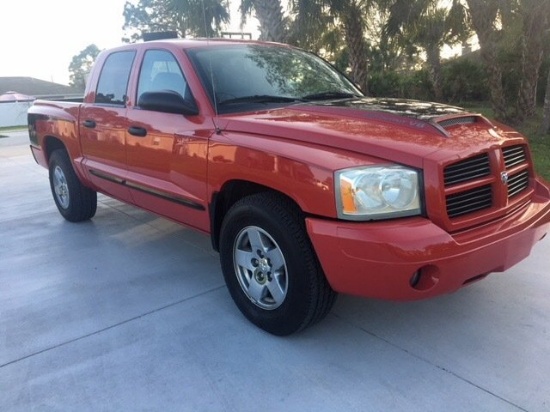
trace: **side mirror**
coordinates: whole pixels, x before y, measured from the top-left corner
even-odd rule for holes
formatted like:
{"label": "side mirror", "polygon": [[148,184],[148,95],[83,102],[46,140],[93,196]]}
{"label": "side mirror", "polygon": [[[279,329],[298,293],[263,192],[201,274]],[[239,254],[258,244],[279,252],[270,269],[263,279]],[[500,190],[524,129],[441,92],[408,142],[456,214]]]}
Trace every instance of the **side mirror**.
{"label": "side mirror", "polygon": [[186,115],[197,115],[199,112],[194,102],[187,101],[177,92],[169,90],[164,90],[162,91],[157,91],[145,92],[141,94],[138,100],[138,106],[143,109],[147,110]]}

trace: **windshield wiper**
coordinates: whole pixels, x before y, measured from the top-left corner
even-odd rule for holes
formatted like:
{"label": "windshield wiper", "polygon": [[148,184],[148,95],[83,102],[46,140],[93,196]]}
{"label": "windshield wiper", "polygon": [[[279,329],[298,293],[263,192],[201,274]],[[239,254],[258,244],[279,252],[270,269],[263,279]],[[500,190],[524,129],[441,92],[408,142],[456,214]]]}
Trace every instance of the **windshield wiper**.
{"label": "windshield wiper", "polygon": [[324,92],[311,94],[301,97],[302,100],[321,100],[340,99],[357,97],[361,97],[357,95],[352,93],[347,92],[331,91]]}
{"label": "windshield wiper", "polygon": [[291,102],[300,101],[300,99],[288,97],[281,96],[265,95],[252,95],[250,96],[246,96],[234,98],[223,100],[218,103],[220,105],[234,104],[243,103],[284,103]]}

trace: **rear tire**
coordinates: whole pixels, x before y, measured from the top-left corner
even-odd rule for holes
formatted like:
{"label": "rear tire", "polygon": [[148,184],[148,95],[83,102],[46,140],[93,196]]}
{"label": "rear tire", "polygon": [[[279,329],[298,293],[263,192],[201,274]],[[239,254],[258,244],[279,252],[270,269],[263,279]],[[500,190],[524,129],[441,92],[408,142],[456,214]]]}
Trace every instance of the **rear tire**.
{"label": "rear tire", "polygon": [[88,220],[95,215],[97,207],[97,193],[94,191],[82,185],[73,168],[66,150],[59,149],[52,152],[49,162],[49,178],[52,194],[56,205],[61,215],[67,220],[73,222],[79,222]]}
{"label": "rear tire", "polygon": [[229,292],[241,312],[254,324],[264,330],[275,335],[284,336],[301,330],[324,318],[332,307],[337,296],[328,283],[321,268],[306,232],[303,215],[297,206],[290,200],[276,193],[266,192],[244,198],[237,202],[228,212],[222,225],[220,237],[220,256],[223,273]]}

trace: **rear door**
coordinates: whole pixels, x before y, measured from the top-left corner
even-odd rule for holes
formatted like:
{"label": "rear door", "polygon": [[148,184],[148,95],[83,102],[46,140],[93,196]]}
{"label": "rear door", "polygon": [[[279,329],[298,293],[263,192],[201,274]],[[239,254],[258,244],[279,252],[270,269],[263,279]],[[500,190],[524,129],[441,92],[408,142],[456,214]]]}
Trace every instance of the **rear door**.
{"label": "rear door", "polygon": [[131,199],[129,191],[124,185],[127,173],[125,139],[128,127],[127,112],[127,92],[130,75],[136,54],[135,50],[115,51],[105,58],[98,80],[93,102],[84,103],[81,109],[80,122],[80,135],[82,151],[84,158],[83,163],[91,181],[103,192],[130,203]]}
{"label": "rear door", "polygon": [[205,130],[204,119],[201,115],[191,115],[175,114],[143,109],[139,107],[139,97],[145,92],[168,90],[176,92],[189,101],[193,98],[183,71],[176,57],[169,49],[147,49],[142,57],[135,99],[137,104],[128,108],[128,130],[126,141],[128,167],[127,184],[130,189],[135,204],[177,221],[207,231],[209,226],[206,197],[207,142],[212,130],[212,123]]}

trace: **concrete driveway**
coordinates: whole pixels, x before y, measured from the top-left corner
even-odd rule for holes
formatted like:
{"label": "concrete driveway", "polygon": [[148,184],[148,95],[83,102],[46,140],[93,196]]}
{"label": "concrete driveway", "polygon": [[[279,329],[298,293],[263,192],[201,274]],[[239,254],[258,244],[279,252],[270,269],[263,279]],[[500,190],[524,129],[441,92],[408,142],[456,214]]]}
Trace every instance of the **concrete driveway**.
{"label": "concrete driveway", "polygon": [[216,254],[211,249],[208,237],[100,195],[97,215],[90,223],[70,224],[59,215],[50,194],[46,170],[36,165],[29,152],[26,133],[18,132],[0,139],[0,406],[0,411],[144,411],[550,411],[550,237],[540,242],[527,260],[503,274],[495,274],[454,294],[427,301],[400,304],[341,296],[330,315],[321,323],[295,336],[279,338],[266,334],[247,322],[235,307],[225,287]]}

